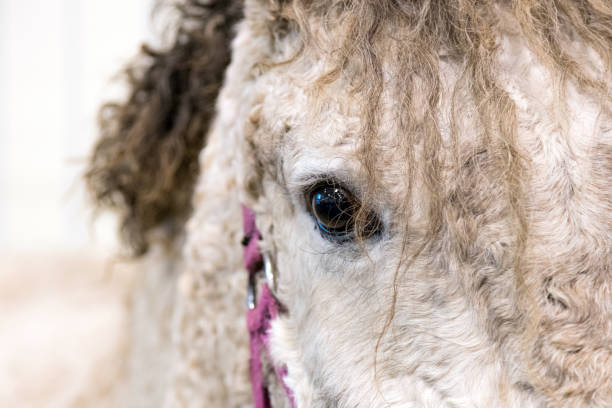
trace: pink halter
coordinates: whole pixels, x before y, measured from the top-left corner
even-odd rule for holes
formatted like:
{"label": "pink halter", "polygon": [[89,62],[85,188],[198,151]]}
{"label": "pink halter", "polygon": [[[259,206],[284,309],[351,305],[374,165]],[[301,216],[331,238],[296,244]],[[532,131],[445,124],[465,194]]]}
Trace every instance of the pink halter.
{"label": "pink halter", "polygon": [[[261,233],[256,227],[254,214],[247,206],[242,206],[244,236],[243,243],[243,252],[244,262],[248,275],[248,290],[247,297],[248,307],[246,319],[249,333],[250,351],[250,375],[255,408],[271,408],[270,397],[268,387],[264,382],[262,358],[264,352],[271,361],[269,346],[269,332],[271,323],[278,315],[282,307],[276,299],[265,282],[261,286],[261,291],[258,303],[255,291],[258,273],[262,270],[264,261],[263,257],[259,249],[258,242],[261,238]],[[286,366],[279,367],[274,366],[276,377],[285,390],[287,396],[292,408],[296,408],[292,390],[288,388],[284,381],[287,374]]]}

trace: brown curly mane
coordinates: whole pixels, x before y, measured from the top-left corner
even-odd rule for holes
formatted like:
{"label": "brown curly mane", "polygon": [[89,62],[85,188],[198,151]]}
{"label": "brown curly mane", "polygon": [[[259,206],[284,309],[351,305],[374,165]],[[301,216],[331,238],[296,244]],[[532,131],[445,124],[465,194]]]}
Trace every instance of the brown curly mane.
{"label": "brown curly mane", "polygon": [[145,253],[150,243],[146,233],[159,226],[170,239],[181,231],[183,222],[190,212],[193,187],[199,173],[198,155],[204,145],[207,132],[215,111],[215,101],[223,80],[225,70],[230,60],[230,46],[234,25],[242,16],[242,6],[240,1],[211,0],[207,1],[190,0],[177,8],[181,16],[172,45],[165,49],[157,50],[144,44],[137,61],[126,69],[125,74],[130,94],[124,102],[104,104],[99,114],[100,136],[94,150],[86,176],[88,186],[96,201],[103,206],[112,208],[120,214],[122,236],[137,256]]}

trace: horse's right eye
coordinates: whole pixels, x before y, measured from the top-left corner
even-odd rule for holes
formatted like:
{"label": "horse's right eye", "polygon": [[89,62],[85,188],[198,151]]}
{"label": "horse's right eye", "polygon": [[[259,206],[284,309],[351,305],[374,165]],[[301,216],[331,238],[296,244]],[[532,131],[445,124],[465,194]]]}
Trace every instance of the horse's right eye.
{"label": "horse's right eye", "polygon": [[357,223],[357,217],[361,207],[360,202],[347,190],[336,183],[332,182],[324,182],[318,184],[310,190],[309,210],[316,222],[318,228],[323,236],[331,240],[338,241],[354,240],[356,224],[363,225],[360,235],[367,238],[377,231],[380,224],[377,217],[368,212],[364,223]]}

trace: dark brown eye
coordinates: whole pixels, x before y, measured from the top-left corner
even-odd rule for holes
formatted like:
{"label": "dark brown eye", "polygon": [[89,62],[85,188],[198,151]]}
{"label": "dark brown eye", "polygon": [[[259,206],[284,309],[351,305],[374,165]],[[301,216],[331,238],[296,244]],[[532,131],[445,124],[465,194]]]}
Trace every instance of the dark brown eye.
{"label": "dark brown eye", "polygon": [[[327,238],[339,241],[353,239],[355,235],[355,227],[358,215],[361,205],[357,199],[348,191],[338,184],[332,182],[320,183],[312,189],[310,193],[310,209],[313,216],[321,233]],[[372,214],[367,214],[362,233],[363,237],[368,237],[377,231],[379,224],[378,219]]]}

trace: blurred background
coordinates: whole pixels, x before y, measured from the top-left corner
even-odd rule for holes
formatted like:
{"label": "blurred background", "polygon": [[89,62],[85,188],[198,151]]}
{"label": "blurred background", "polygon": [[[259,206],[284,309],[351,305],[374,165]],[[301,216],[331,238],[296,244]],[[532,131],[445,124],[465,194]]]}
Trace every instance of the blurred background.
{"label": "blurred background", "polygon": [[122,334],[127,317],[125,313],[126,292],[129,287],[129,268],[112,255],[117,253],[115,221],[111,214],[101,214],[96,218],[85,193],[82,178],[88,155],[96,138],[96,112],[102,101],[120,98],[125,91],[115,76],[136,52],[143,41],[153,38],[151,14],[153,0],[0,0],[0,408],[92,406],[90,384],[96,383],[97,392],[104,392],[105,382],[120,374],[122,364],[113,359],[125,344]]}

